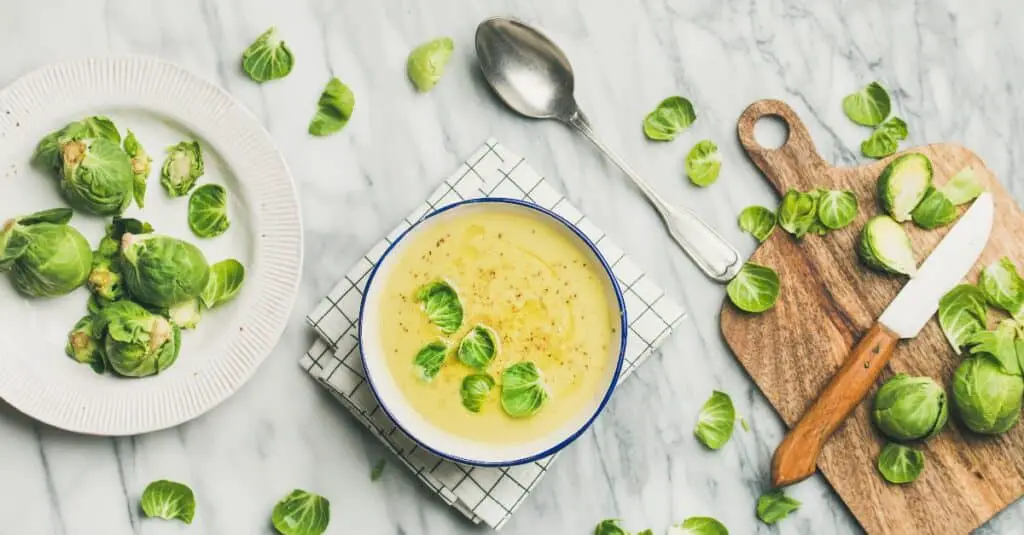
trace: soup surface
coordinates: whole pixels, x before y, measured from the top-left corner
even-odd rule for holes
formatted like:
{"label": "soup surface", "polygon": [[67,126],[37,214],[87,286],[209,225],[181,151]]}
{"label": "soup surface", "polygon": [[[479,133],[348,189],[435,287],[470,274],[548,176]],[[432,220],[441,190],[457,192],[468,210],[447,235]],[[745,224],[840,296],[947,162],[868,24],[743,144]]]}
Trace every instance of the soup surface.
{"label": "soup surface", "polygon": [[[573,419],[604,394],[616,355],[619,320],[603,269],[556,223],[514,210],[472,209],[437,222],[410,237],[384,284],[380,331],[388,366],[403,394],[427,421],[455,435],[477,441],[509,443],[528,442],[546,435]],[[457,360],[456,348],[467,332],[480,323],[496,332],[498,352],[485,371],[497,382],[477,414],[464,408],[460,394],[461,381],[468,375],[479,372]],[[502,370],[519,361],[532,361],[540,370],[550,397],[536,415],[513,419],[502,410],[500,399]],[[419,288],[433,281],[447,281],[457,292],[465,315],[458,331],[446,337],[431,321],[414,297]],[[423,346],[441,338],[451,347],[438,375],[428,382],[417,376],[412,360]]]}

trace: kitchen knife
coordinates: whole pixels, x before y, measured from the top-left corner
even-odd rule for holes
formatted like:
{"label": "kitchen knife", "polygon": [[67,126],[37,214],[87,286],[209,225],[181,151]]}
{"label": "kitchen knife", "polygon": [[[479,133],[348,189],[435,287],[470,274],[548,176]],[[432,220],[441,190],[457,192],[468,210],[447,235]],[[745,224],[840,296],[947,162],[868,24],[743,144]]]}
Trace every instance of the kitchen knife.
{"label": "kitchen knife", "polygon": [[909,280],[856,346],[827,387],[786,436],[775,452],[772,463],[772,486],[778,487],[795,483],[812,475],[815,470],[818,455],[828,438],[862,400],[890,358],[897,341],[915,337],[937,310],[940,298],[962,280],[980,256],[988,240],[994,215],[992,194],[983,193],[964,214],[923,263],[916,275]]}

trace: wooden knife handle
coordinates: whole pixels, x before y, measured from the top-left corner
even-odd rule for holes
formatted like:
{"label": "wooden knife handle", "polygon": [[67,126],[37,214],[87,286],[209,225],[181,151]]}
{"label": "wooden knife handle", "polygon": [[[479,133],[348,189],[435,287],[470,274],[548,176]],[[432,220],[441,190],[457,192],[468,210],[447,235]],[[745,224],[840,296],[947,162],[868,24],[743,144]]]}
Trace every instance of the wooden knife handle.
{"label": "wooden knife handle", "polygon": [[789,432],[775,451],[772,463],[772,487],[781,487],[803,480],[814,473],[820,451],[830,436],[863,399],[891,357],[899,336],[880,323],[875,323],[856,346],[833,379],[818,398]]}

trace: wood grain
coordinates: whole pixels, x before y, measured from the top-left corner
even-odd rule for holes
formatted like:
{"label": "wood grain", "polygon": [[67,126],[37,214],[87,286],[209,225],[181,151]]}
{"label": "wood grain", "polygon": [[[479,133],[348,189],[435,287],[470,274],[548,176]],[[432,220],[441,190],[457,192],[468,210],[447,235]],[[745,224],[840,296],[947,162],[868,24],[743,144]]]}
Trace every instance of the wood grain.
{"label": "wood grain", "polygon": [[[901,288],[904,278],[872,272],[861,265],[854,252],[857,235],[868,218],[879,213],[875,191],[877,177],[891,158],[853,168],[832,167],[819,156],[807,131],[792,109],[780,101],[764,100],[752,104],[739,119],[738,133],[745,150],[776,190],[826,188],[852,190],[861,207],[854,224],[823,237],[809,235],[798,241],[779,229],[752,255],[751,261],[775,268],[783,284],[780,297],[774,309],[759,315],[745,314],[726,303],[721,312],[721,328],[725,341],[788,426],[793,426],[843,365],[847,355]],[[915,483],[902,486],[888,485],[877,473],[874,461],[884,442],[870,422],[869,412],[876,385],[822,449],[817,465],[867,532],[874,534],[968,534],[1024,493],[1024,426],[1019,425],[1000,437],[981,437],[970,433],[953,418],[943,433],[922,446],[927,468]],[[987,247],[967,278],[974,283],[981,268],[1005,255],[1021,265],[1024,260],[1024,215],[978,156],[961,146],[937,143],[909,150],[930,157],[938,185],[970,165],[994,196],[996,211],[992,234]],[[915,339],[899,342],[878,383],[897,372],[931,376],[947,387],[959,361],[933,318]],[[764,149],[754,139],[753,128],[758,119],[770,115],[780,117],[790,129],[786,143],[777,149]],[[934,248],[950,227],[928,231],[906,224],[919,263]]]}

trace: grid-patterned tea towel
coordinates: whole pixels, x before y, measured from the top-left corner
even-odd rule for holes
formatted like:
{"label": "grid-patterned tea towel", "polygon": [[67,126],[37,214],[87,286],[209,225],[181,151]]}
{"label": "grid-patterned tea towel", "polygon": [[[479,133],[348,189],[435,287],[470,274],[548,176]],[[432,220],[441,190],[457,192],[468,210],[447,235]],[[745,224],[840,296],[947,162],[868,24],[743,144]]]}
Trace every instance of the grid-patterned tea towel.
{"label": "grid-patterned tea towel", "polygon": [[472,467],[444,460],[419,447],[395,426],[377,403],[365,379],[357,342],[358,316],[362,294],[370,271],[391,242],[417,221],[432,211],[460,200],[483,197],[505,197],[529,201],[552,210],[572,222],[594,242],[610,264],[624,292],[629,327],[624,364],[620,379],[624,379],[660,345],[684,316],[684,312],[587,218],[520,158],[493,141],[489,140],[390,234],[361,259],[306,319],[321,336],[300,360],[300,365],[323,385],[433,491],[475,523],[483,522],[497,530],[503,525],[550,467],[557,454],[532,463],[510,467]]}

